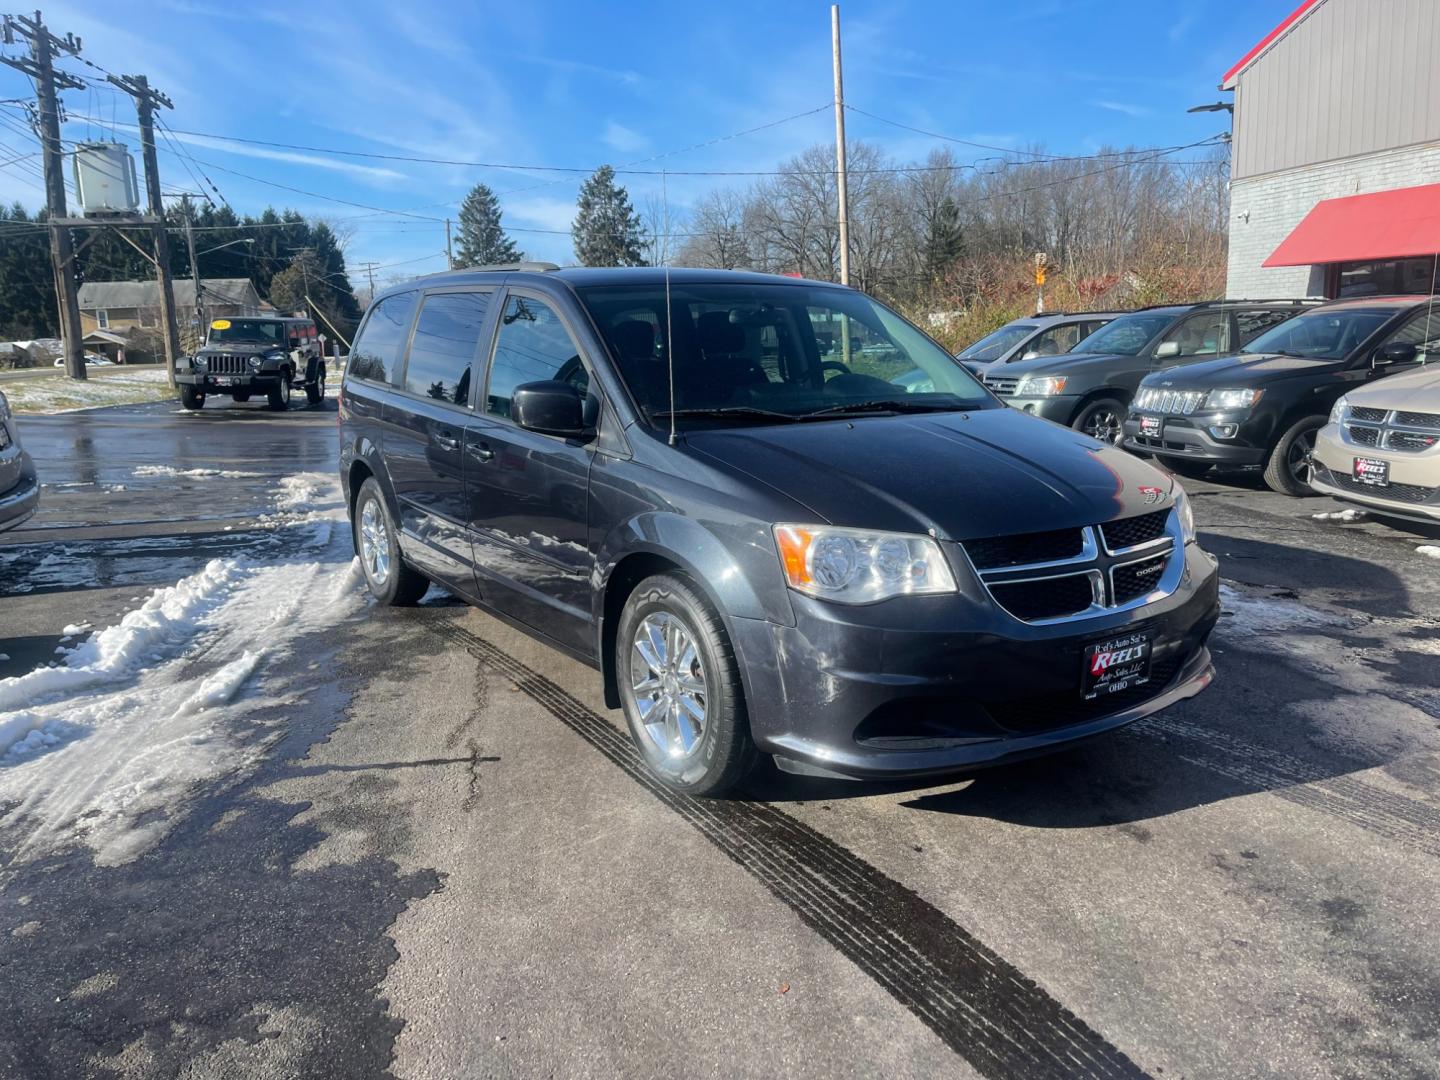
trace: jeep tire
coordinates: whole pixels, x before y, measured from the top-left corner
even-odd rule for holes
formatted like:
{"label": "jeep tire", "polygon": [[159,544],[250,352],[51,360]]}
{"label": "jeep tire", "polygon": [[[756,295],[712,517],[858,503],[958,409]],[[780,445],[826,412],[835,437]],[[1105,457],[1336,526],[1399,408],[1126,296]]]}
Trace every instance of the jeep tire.
{"label": "jeep tire", "polygon": [[203,408],[206,396],[202,387],[192,384],[180,384],[180,396],[183,407],[189,410],[199,410]]}
{"label": "jeep tire", "polygon": [[290,369],[281,369],[278,382],[267,391],[268,405],[272,411],[285,411],[289,409],[292,389]]}

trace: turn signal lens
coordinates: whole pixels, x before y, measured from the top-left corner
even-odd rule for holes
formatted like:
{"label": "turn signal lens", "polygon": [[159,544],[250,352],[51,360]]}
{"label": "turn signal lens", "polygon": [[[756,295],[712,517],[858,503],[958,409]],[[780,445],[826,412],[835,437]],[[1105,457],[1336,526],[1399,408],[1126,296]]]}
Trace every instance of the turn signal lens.
{"label": "turn signal lens", "polygon": [[856,604],[869,603],[903,595],[947,593],[957,590],[954,579],[936,540],[924,535],[879,533],[837,527],[782,524],[774,526],[777,548],[788,585],[798,591],[835,602]]}

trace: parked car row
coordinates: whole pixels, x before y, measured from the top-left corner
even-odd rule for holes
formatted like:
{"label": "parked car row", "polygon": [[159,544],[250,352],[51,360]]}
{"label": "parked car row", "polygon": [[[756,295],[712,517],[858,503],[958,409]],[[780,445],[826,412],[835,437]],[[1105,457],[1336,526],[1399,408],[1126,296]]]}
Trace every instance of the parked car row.
{"label": "parked car row", "polygon": [[[1369,467],[1350,461],[1337,481],[1334,467],[1317,458],[1317,439],[1323,440],[1333,463],[1337,444],[1407,455],[1399,471],[1407,476],[1429,463],[1438,408],[1391,409],[1404,422],[1371,435],[1365,419],[1332,433],[1325,427],[1348,418],[1330,412],[1341,396],[1363,384],[1412,370],[1440,352],[1440,320],[1430,297],[1396,296],[1331,301],[1225,301],[1151,308],[1113,317],[1066,354],[1043,357],[1007,354],[983,367],[986,385],[1013,406],[1156,459],[1180,476],[1200,477],[1216,465],[1258,468],[1272,490],[1293,496],[1322,491],[1373,506],[1383,503],[1390,470],[1382,454]],[[1431,517],[1425,485],[1411,485],[1409,516]],[[1429,386],[1423,377],[1410,385]]]}

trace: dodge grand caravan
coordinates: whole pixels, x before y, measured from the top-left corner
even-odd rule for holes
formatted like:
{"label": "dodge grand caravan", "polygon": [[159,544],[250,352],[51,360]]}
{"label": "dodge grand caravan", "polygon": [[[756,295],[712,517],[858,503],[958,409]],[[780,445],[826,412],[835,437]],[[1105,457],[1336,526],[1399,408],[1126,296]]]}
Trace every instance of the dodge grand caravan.
{"label": "dodge grand caravan", "polygon": [[523,265],[446,273],[396,287],[376,298],[357,334],[339,402],[340,467],[367,587],[384,604],[415,603],[433,581],[599,669],[607,702],[621,708],[646,763],[663,782],[689,793],[719,793],[736,785],[764,753],[790,772],[857,777],[925,777],[1045,752],[1122,725],[1201,692],[1214,676],[1205,641],[1219,614],[1216,562],[1197,546],[1188,500],[1172,478],[1121,450],[1006,407],[933,340],[865,294],[829,284],[731,271],[568,269]]}

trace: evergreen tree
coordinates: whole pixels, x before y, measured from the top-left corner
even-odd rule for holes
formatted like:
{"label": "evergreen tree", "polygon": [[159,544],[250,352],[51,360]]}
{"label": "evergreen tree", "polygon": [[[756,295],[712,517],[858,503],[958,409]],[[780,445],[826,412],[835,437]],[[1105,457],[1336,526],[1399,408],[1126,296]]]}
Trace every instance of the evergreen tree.
{"label": "evergreen tree", "polygon": [[582,265],[604,267],[646,265],[643,254],[644,230],[640,216],[634,211],[626,189],[615,184],[615,171],[608,165],[603,165],[585,181],[579,192],[576,217],[572,226],[572,238],[576,257]]}
{"label": "evergreen tree", "polygon": [[522,252],[505,233],[501,224],[502,215],[497,197],[487,185],[481,183],[474,186],[461,205],[459,212],[459,238],[457,264],[462,267],[513,263],[521,260]]}
{"label": "evergreen tree", "polygon": [[926,274],[932,282],[941,281],[950,269],[963,257],[965,247],[959,209],[953,199],[947,196],[935,212],[924,247],[924,257]]}
{"label": "evergreen tree", "polygon": [[43,212],[32,218],[18,202],[8,208],[0,204],[0,340],[22,340],[57,336],[57,312],[54,277],[51,268],[48,233],[41,223],[45,220]]}

